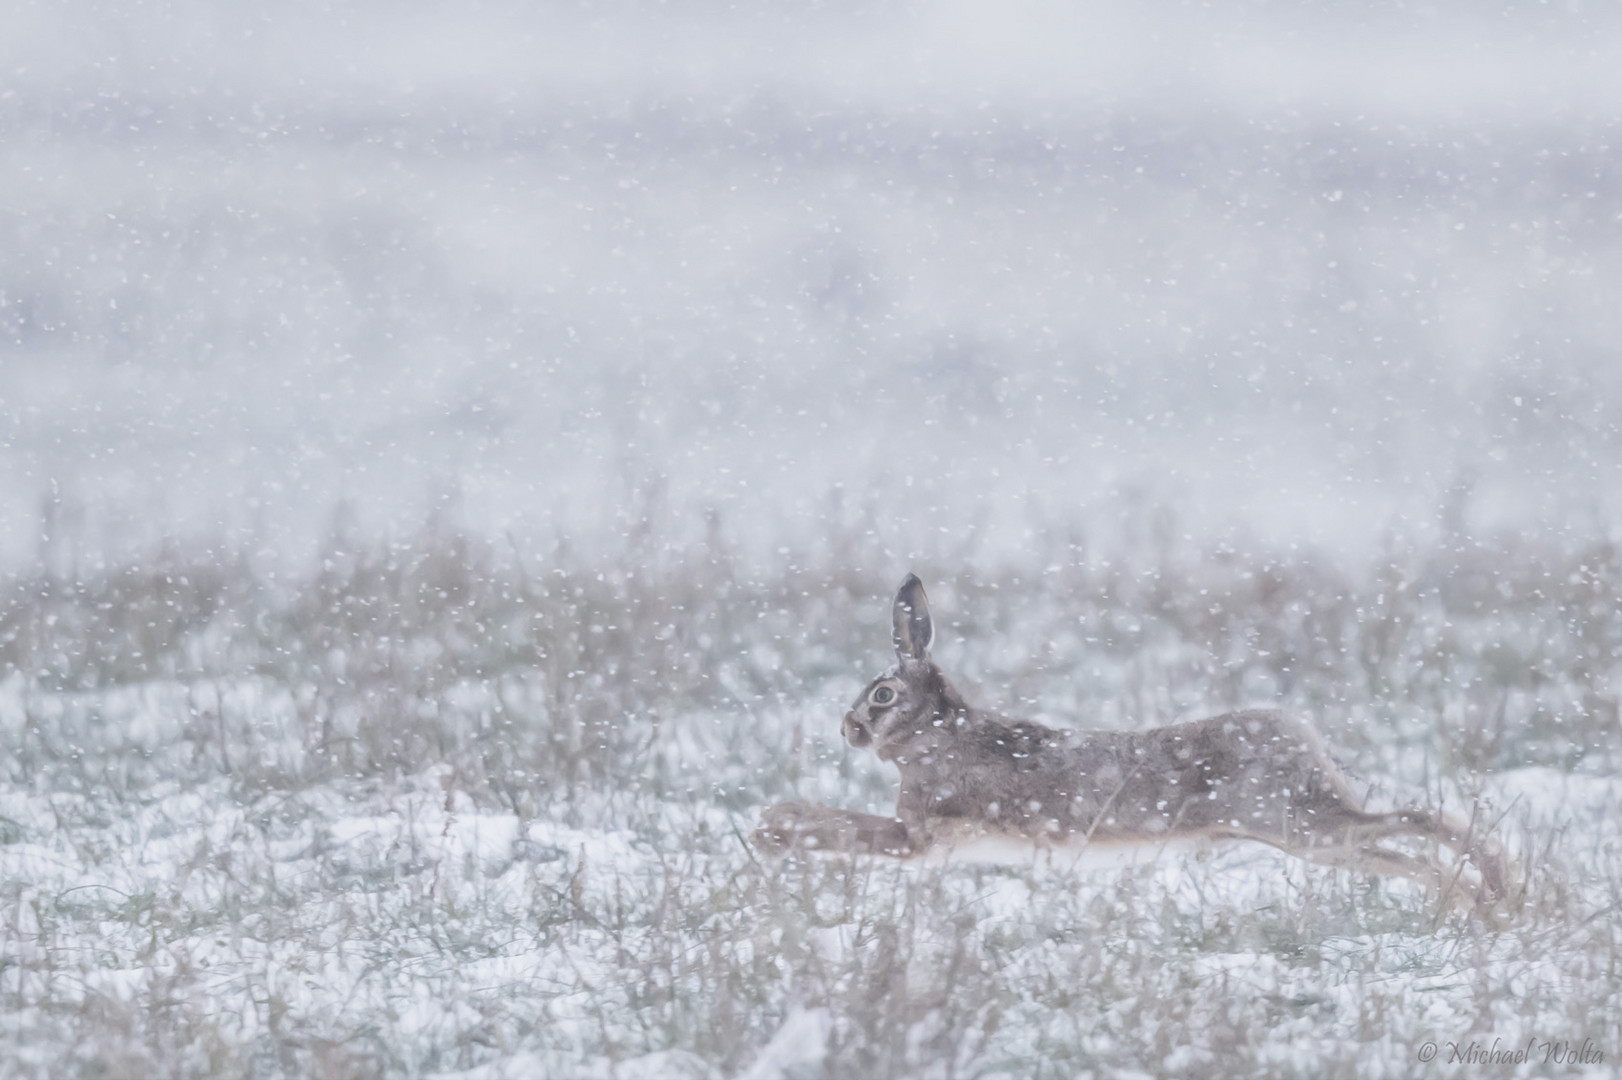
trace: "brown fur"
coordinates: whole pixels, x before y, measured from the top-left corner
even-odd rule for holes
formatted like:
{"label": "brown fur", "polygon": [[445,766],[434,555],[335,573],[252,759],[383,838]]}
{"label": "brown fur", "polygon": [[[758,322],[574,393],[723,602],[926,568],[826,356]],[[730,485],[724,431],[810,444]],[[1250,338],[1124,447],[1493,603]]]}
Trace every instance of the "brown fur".
{"label": "brown fur", "polygon": [[1310,725],[1272,711],[1248,710],[1141,732],[1062,731],[969,706],[929,656],[934,630],[921,584],[910,574],[892,606],[898,667],[871,682],[844,718],[843,734],[854,747],[870,747],[901,770],[901,788],[895,816],[888,818],[798,802],[771,806],[753,837],[758,847],[773,853],[799,848],[909,857],[986,834],[1017,839],[1042,848],[1078,848],[1094,843],[1158,843],[1181,838],[1257,840],[1312,861],[1412,877],[1440,890],[1447,880],[1438,862],[1381,846],[1381,840],[1405,835],[1445,845],[1477,866],[1480,902],[1491,903],[1504,897],[1508,883],[1500,848],[1464,823],[1424,809],[1372,814],[1362,810],[1319,734]]}

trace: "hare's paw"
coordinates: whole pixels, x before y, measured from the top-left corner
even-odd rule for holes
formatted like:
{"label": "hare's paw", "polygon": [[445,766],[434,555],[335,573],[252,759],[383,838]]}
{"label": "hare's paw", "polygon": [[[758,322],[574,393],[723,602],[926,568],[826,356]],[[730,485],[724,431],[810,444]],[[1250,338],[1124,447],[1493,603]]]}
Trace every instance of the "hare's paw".
{"label": "hare's paw", "polygon": [[815,832],[824,815],[819,812],[820,808],[801,802],[789,802],[772,805],[765,810],[760,826],[753,833],[751,839],[756,847],[769,854],[782,854],[797,848],[813,848],[819,846]]}

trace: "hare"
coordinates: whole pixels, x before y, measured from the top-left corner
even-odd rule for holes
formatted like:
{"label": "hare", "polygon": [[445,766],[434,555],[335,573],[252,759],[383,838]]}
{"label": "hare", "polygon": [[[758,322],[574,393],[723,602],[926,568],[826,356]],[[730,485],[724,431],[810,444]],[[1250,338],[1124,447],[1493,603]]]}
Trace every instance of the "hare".
{"label": "hare", "polygon": [[1175,839],[1256,840],[1310,861],[1414,878],[1441,892],[1447,879],[1437,861],[1381,846],[1381,840],[1405,835],[1447,846],[1476,865],[1478,903],[1490,906],[1505,896],[1507,884],[1503,851],[1464,822],[1426,809],[1371,814],[1362,810],[1317,730],[1274,711],[1248,710],[1140,732],[1066,731],[1004,717],[968,704],[932,660],[933,624],[922,582],[910,573],[895,596],[892,612],[897,665],[868,684],[842,721],[845,740],[899,766],[902,785],[894,818],[796,802],[771,805],[752,839],[761,850],[820,849],[909,858],[987,838],[1015,839],[1042,849],[1081,849],[1094,844],[1159,844]]}

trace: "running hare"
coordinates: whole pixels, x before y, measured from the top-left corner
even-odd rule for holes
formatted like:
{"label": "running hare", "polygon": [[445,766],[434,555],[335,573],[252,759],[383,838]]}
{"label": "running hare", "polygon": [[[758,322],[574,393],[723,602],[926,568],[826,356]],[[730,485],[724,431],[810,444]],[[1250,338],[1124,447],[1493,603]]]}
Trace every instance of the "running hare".
{"label": "running hare", "polygon": [[894,599],[893,622],[898,665],[869,683],[843,720],[843,735],[856,748],[870,747],[901,770],[901,788],[895,817],[883,817],[797,802],[769,807],[753,839],[763,850],[820,849],[908,857],[985,838],[1007,837],[1050,849],[1078,849],[1090,844],[1146,844],[1185,838],[1257,840],[1307,860],[1415,878],[1439,889],[1446,879],[1438,862],[1382,846],[1380,840],[1404,835],[1445,845],[1475,864],[1479,879],[1477,902],[1488,905],[1504,897],[1507,885],[1504,858],[1498,846],[1455,818],[1426,810],[1368,813],[1360,808],[1322,738],[1310,725],[1270,711],[1244,711],[1141,732],[1063,731],[1008,718],[969,705],[930,658],[933,625],[922,583],[910,574]]}

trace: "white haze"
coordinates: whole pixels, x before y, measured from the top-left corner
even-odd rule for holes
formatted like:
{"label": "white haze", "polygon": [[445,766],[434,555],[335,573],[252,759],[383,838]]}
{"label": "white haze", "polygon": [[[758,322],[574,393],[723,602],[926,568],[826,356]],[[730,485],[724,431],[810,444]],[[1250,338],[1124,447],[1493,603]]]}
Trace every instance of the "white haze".
{"label": "white haze", "polygon": [[1473,481],[1472,528],[1546,529],[1613,521],[1620,484],[1622,205],[1614,164],[1622,17],[1606,5],[1320,4],[93,4],[12,4],[0,49],[0,351],[0,552],[13,565],[36,553],[40,499],[63,499],[101,554],[139,553],[163,537],[219,539],[302,558],[342,502],[374,533],[408,531],[440,500],[488,536],[605,538],[625,530],[638,487],[660,480],[683,521],[716,509],[734,532],[769,550],[779,531],[817,530],[831,489],[866,502],[922,556],[930,533],[982,523],[1003,551],[1017,551],[1032,506],[1106,530],[1124,502],[1168,504],[1198,536],[1253,536],[1361,555],[1399,532],[1428,533],[1451,485]]}

